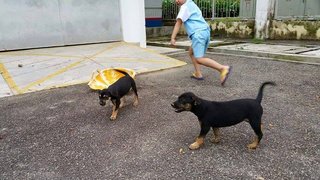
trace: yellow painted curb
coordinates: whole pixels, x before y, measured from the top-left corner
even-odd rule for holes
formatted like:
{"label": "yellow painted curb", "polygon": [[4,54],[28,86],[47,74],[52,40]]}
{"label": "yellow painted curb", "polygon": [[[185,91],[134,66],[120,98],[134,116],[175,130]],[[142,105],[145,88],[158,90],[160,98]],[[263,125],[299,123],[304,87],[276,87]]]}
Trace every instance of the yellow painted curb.
{"label": "yellow painted curb", "polygon": [[0,70],[1,74],[11,90],[14,91],[19,94],[23,93],[22,89],[21,91],[20,89],[14,81],[10,74],[2,63],[0,63]]}

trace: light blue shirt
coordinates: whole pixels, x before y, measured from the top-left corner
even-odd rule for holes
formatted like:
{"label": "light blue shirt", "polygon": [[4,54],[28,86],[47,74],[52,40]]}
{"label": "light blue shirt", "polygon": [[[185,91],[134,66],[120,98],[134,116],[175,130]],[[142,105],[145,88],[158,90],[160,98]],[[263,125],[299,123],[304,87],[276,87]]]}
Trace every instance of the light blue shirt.
{"label": "light blue shirt", "polygon": [[207,23],[204,18],[203,19],[202,13],[198,6],[191,0],[187,0],[180,8],[180,10],[178,14],[177,19],[180,18],[184,24],[186,31],[189,37],[190,38],[195,32],[203,30],[210,30],[210,29]]}

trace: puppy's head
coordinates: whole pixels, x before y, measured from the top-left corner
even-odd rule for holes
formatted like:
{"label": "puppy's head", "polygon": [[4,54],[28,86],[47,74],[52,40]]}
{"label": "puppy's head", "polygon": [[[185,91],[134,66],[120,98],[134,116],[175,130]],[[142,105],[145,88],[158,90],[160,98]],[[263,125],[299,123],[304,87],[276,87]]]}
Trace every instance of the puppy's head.
{"label": "puppy's head", "polygon": [[178,100],[177,100],[170,105],[174,108],[175,108],[175,112],[179,113],[183,111],[191,111],[193,107],[194,107],[200,104],[201,102],[199,98],[191,92],[186,92],[188,93],[184,93],[178,97]]}
{"label": "puppy's head", "polygon": [[106,89],[98,91],[99,95],[99,103],[101,106],[105,106],[106,105],[106,101],[110,99],[111,96],[109,91],[107,90],[109,89]]}

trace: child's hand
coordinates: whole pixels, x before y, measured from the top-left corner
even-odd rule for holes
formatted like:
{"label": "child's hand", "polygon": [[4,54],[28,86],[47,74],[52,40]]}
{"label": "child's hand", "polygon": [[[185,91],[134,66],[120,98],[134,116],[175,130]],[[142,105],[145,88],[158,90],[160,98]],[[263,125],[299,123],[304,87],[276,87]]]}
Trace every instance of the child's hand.
{"label": "child's hand", "polygon": [[171,45],[175,46],[176,44],[176,40],[173,38],[171,38],[171,42],[170,40]]}

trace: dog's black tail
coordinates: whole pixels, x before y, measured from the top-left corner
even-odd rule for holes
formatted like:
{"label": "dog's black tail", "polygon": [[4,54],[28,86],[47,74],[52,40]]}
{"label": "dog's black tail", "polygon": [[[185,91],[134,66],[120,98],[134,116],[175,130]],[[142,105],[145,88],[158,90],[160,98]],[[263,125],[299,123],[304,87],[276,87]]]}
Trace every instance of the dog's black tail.
{"label": "dog's black tail", "polygon": [[271,85],[275,86],[276,84],[274,82],[268,81],[269,82],[265,82],[260,86],[258,94],[256,100],[260,103],[261,103],[263,95],[263,90],[266,85]]}

